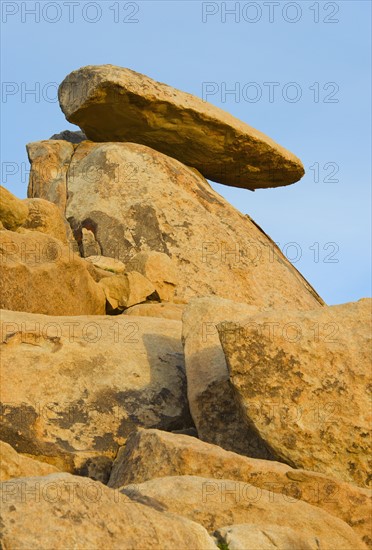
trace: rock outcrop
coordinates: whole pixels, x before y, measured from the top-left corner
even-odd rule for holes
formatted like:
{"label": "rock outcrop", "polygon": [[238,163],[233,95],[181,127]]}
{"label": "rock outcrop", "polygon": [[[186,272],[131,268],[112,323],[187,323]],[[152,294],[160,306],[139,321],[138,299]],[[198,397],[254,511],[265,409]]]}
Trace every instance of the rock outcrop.
{"label": "rock outcrop", "polygon": [[75,254],[70,246],[64,244],[59,240],[38,231],[25,231],[21,233],[3,230],[0,234],[0,275],[1,281],[0,308],[4,309],[51,315],[99,315],[105,313],[105,296],[103,290],[93,279],[88,270],[87,263]]}
{"label": "rock outcrop", "polygon": [[182,517],[158,511],[142,504],[135,503],[124,495],[109,489],[98,482],[67,474],[55,474],[43,477],[32,477],[8,481],[1,484],[2,507],[1,512],[2,526],[1,543],[4,548],[51,550],[83,549],[96,550],[119,548],[130,550],[148,549],[156,550],[160,549],[169,550],[188,548],[199,550],[216,550],[216,545],[203,527]]}
{"label": "rock outcrop", "polygon": [[371,404],[369,390],[371,383],[370,352],[371,346],[371,300],[364,299],[358,302],[306,312],[290,311],[275,311],[256,315],[241,322],[217,325],[229,369],[230,379],[246,419],[283,460],[299,468],[311,469],[363,486],[368,486],[370,479],[371,455]]}
{"label": "rock outcrop", "polygon": [[155,427],[166,430],[187,428],[192,425],[187,404],[184,365],[181,340],[181,323],[171,320],[140,317],[104,317],[98,316],[58,317],[1,311],[2,335],[1,394],[2,409],[1,439],[16,447],[18,451],[53,464],[63,470],[74,471],[82,467],[86,459],[103,455],[114,458],[118,449],[125,441],[129,433],[139,427]]}
{"label": "rock outcrop", "polygon": [[115,488],[131,484],[138,484],[156,478],[189,475],[217,479],[226,479],[240,481],[272,492],[272,500],[286,499],[294,502],[301,500],[324,510],[348,523],[361,538],[367,542],[372,542],[370,538],[370,521],[372,498],[371,491],[315,472],[300,469],[296,470],[286,465],[274,461],[258,460],[227,451],[218,446],[205,443],[193,437],[156,430],[140,430],[129,437],[124,447],[120,449],[113,465],[108,486]]}
{"label": "rock outcrop", "polygon": [[267,136],[204,101],[127,69],[107,65],[84,67],[68,75],[59,88],[60,104],[68,120],[81,126],[84,132],[66,130],[46,140],[26,145],[31,165],[27,199],[20,199],[0,187],[0,345],[0,483],[1,518],[0,548],[5,550],[54,549],[275,550],[372,550],[370,473],[371,439],[370,312],[372,300],[329,308],[257,223],[231,206],[204,178],[250,190],[291,185],[305,173],[301,161]]}
{"label": "rock outcrop", "polygon": [[[217,193],[199,173],[175,160],[147,147],[131,143],[80,143],[73,151],[72,144],[56,141],[29,145],[29,151],[45,152],[44,162],[48,163],[51,146],[47,143],[71,145],[71,153],[67,175],[61,167],[60,171],[64,178],[65,201],[56,196],[56,176],[51,174],[50,195],[46,196],[48,185],[45,179],[41,188],[43,197],[59,204],[66,203],[66,217],[70,223],[80,247],[84,231],[90,231],[98,245],[100,254],[120,260],[126,265],[137,253],[153,251],[167,254],[175,265],[179,281],[176,288],[175,299],[187,301],[194,296],[213,295],[262,307],[288,307],[296,309],[313,309],[322,305],[323,301],[262,230],[247,216],[242,215]],[[39,189],[34,182],[39,176],[39,170],[32,165],[29,190],[29,196],[39,196]],[[82,255],[97,255],[97,251],[86,254],[81,246]]]}
{"label": "rock outcrop", "polygon": [[[133,501],[147,504],[161,510],[181,515],[202,525],[210,532],[229,525],[251,523],[262,529],[276,525],[292,529],[307,540],[311,541],[311,548],[315,550],[319,548],[326,550],[345,550],[366,548],[362,541],[346,523],[322,510],[299,500],[281,498],[273,499],[273,493],[245,483],[224,479],[219,480],[194,476],[159,477],[137,485],[122,487],[121,492],[130,497]],[[294,548],[300,548],[298,541]]]}
{"label": "rock outcrop", "polygon": [[186,164],[194,167],[208,179],[228,185],[250,189],[274,187],[291,184],[299,180],[304,174],[302,163],[298,158],[265,135],[218,108],[196,97],[155,81],[131,70],[111,65],[82,67],[68,75],[59,88],[60,105],[68,121],[80,126],[89,139],[98,142],[113,141],[134,142],[149,146]]}

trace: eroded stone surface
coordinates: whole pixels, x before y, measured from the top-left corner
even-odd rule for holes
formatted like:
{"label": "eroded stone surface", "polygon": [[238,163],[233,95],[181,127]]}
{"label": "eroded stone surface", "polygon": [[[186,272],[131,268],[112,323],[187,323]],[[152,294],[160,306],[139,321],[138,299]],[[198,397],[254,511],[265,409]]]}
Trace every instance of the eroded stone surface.
{"label": "eroded stone surface", "polygon": [[230,373],[230,379],[247,421],[254,425],[260,435],[278,454],[284,461],[288,461],[296,467],[314,470],[366,487],[370,483],[371,449],[371,374],[370,361],[371,339],[371,299],[364,299],[356,302],[306,312],[290,311],[274,311],[260,314],[240,322],[218,325],[221,340]]}
{"label": "eroded stone surface", "polygon": [[31,167],[28,189],[28,197],[45,199],[56,204],[64,215],[66,204],[67,191],[66,184],[66,173],[69,168],[74,149],[73,144],[63,140],[46,140],[27,144],[27,151]]}
{"label": "eroded stone surface", "polygon": [[141,430],[137,433],[131,434],[126,443],[119,451],[113,465],[109,485],[114,488],[125,485],[142,483],[154,478],[171,476],[190,475],[219,479],[228,479],[244,482],[272,492],[272,499],[277,501],[282,499],[292,502],[302,500],[314,506],[319,507],[349,524],[365,543],[372,546],[371,529],[371,491],[315,472],[300,469],[296,470],[286,465],[274,461],[260,460],[243,456],[201,441],[193,437],[156,430]]}
{"label": "eroded stone surface", "polygon": [[[322,510],[302,501],[290,502],[284,498],[274,500],[272,493],[245,483],[224,479],[219,480],[194,476],[176,476],[153,479],[137,485],[123,487],[121,491],[135,501],[144,503],[162,510],[181,515],[203,525],[210,533],[224,526],[251,522],[262,528],[273,524],[292,529],[304,537],[313,541],[313,548],[349,550],[353,548],[361,549],[366,548],[363,542],[346,523]],[[318,548],[314,539],[318,540]]]}
{"label": "eroded stone surface", "polygon": [[33,548],[44,550],[88,549],[95,550],[122,548],[127,550],[158,549],[170,550],[191,548],[197,550],[216,550],[216,545],[205,529],[199,525],[182,517],[160,512],[141,504],[135,503],[124,495],[112,490],[97,482],[68,474],[56,474],[43,477],[34,477],[8,481],[0,485],[2,499],[1,516],[2,525],[1,544],[5,549],[16,548],[20,550],[29,550]]}
{"label": "eroded stone surface", "polygon": [[245,455],[258,458],[273,459],[277,458],[269,446],[264,443],[255,430],[248,424],[235,399],[233,387],[231,385],[225,358],[220,341],[216,325],[228,318],[238,320],[246,319],[248,315],[254,317],[259,310],[255,307],[215,297],[194,298],[186,307],[183,316],[183,339],[187,379],[188,397],[191,413],[200,438],[204,441],[218,445],[226,449]]}
{"label": "eroded stone surface", "polygon": [[1,439],[16,447],[18,451],[49,462],[64,470],[73,471],[83,466],[86,459],[102,455],[112,458],[131,432],[139,427],[156,427],[167,430],[181,429],[192,425],[187,404],[183,354],[181,340],[181,322],[143,317],[101,316],[57,317],[6,311],[1,311],[2,331],[1,394],[2,410]]}

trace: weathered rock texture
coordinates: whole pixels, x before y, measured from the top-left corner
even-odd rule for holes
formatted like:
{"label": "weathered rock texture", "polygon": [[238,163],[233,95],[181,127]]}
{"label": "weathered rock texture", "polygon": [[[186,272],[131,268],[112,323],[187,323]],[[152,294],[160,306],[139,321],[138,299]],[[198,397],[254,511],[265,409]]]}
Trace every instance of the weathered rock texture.
{"label": "weathered rock texture", "polygon": [[60,209],[53,202],[38,198],[34,198],[32,199],[25,199],[24,202],[28,208],[28,215],[23,225],[25,229],[42,232],[59,240],[68,245],[70,240],[73,240],[73,236],[69,225],[61,213]]}
{"label": "weathered rock texture", "polygon": [[0,481],[5,481],[12,478],[30,477],[37,476],[42,476],[57,472],[59,472],[57,468],[49,464],[41,462],[20,454],[10,445],[0,440]]}
{"label": "weathered rock texture", "polygon": [[[228,525],[247,523],[254,524],[263,529],[273,524],[292,529],[307,539],[312,540],[312,549],[321,548],[325,550],[349,550],[353,548],[362,549],[366,547],[362,541],[346,523],[322,510],[299,500],[282,498],[273,499],[273,493],[245,483],[225,479],[221,480],[192,476],[160,477],[137,485],[124,487],[121,491],[135,501],[145,503],[158,509],[181,515],[201,524],[210,532]],[[297,544],[294,548],[300,548]]]}
{"label": "weathered rock texture", "polygon": [[182,517],[160,512],[143,505],[135,503],[124,495],[109,489],[98,482],[67,474],[56,474],[43,477],[33,477],[1,483],[2,501],[1,513],[2,529],[0,542],[3,549],[29,550],[35,548],[42,550],[52,550],[82,549],[86,550],[119,549],[131,550],[148,549],[159,549],[170,550],[191,548],[197,550],[216,550],[216,545],[203,527]]}
{"label": "weathered rock texture", "polygon": [[234,391],[231,385],[225,358],[219,338],[216,324],[226,319],[245,320],[248,315],[255,316],[259,310],[255,307],[215,297],[206,297],[192,300],[186,307],[183,316],[183,339],[186,369],[188,398],[191,412],[199,437],[204,441],[218,445],[228,450],[252,457],[270,459],[276,458],[275,453],[265,444],[257,433],[247,422],[235,398]]}
{"label": "weathered rock texture", "polygon": [[74,150],[73,144],[63,140],[46,140],[27,144],[27,152],[31,167],[28,190],[28,197],[33,198],[42,198],[54,203],[58,206],[64,215],[65,211],[67,194],[66,181],[66,176]]}
{"label": "weathered rock texture", "polygon": [[228,364],[230,379],[248,422],[257,429],[262,438],[284,459],[297,467],[314,470],[366,487],[370,481],[371,451],[371,403],[370,399],[371,377],[370,360],[371,338],[371,300],[365,299],[357,302],[306,312],[274,311],[247,318],[245,322],[218,325],[221,341]]}
{"label": "weathered rock texture", "polygon": [[180,339],[181,323],[165,319],[91,316],[69,317],[55,317],[2,311],[2,361],[1,382],[2,419],[0,438],[16,447],[18,451],[48,462],[70,472],[82,466],[86,458],[105,455],[112,459],[130,432],[140,427],[157,427],[165,430],[180,429],[192,425],[188,409],[182,347]]}
{"label": "weathered rock texture", "polygon": [[245,482],[273,493],[273,499],[286,499],[290,501],[302,500],[312,505],[319,507],[349,524],[364,541],[372,546],[371,529],[371,491],[315,472],[293,469],[286,465],[274,461],[258,460],[227,451],[189,436],[170,433],[158,430],[142,430],[131,434],[126,443],[119,451],[113,465],[108,486],[115,488],[125,485],[142,483],[154,478],[171,476],[190,475],[219,479],[227,479]]}
{"label": "weathered rock texture", "polygon": [[50,315],[89,315],[105,313],[105,296],[101,287],[94,281],[89,272],[85,261],[73,253],[72,249],[58,240],[37,231],[24,231],[24,233],[1,231],[0,236],[0,279],[1,283],[0,308],[18,311],[25,311]]}
{"label": "weathered rock texture", "polygon": [[304,174],[302,163],[298,158],[265,135],[218,108],[190,94],[185,93],[130,70],[111,65],[82,67],[68,75],[59,88],[59,97],[61,108],[69,121],[80,126],[89,139],[97,142],[112,141],[137,142],[153,148],[199,170],[206,178],[228,185],[250,189],[274,187],[291,184],[299,180]]}
{"label": "weathered rock texture", "polygon": [[[222,297],[264,307],[291,307],[295,309],[313,309],[324,303],[312,288],[289,262],[265,233],[247,216],[241,214],[216,193],[199,173],[164,155],[147,147],[131,143],[115,143],[95,144],[87,141],[77,145],[74,155],[72,145],[66,142],[56,141],[28,145],[29,151],[37,151],[47,162],[52,142],[61,148],[70,145],[69,172],[62,170],[66,203],[66,184],[68,192],[66,215],[74,231],[76,240],[81,244],[84,230],[91,230],[100,248],[100,254],[121,260],[125,265],[140,251],[155,251],[167,254],[175,264],[179,278],[175,297],[186,301],[195,296],[215,294]],[[46,180],[40,188],[33,183],[40,173],[33,165],[30,179],[29,196],[41,196],[59,204],[65,202],[55,193],[56,177],[51,174],[49,194]]]}
{"label": "weathered rock texture", "polygon": [[21,226],[26,221],[28,214],[28,207],[24,200],[19,199],[4,187],[0,185],[0,220],[6,229],[14,231]]}

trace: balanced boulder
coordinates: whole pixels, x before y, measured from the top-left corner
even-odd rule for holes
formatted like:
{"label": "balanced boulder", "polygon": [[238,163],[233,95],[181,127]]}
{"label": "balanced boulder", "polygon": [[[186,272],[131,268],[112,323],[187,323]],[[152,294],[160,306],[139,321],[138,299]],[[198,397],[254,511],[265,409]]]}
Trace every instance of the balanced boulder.
{"label": "balanced boulder", "polygon": [[85,66],[69,74],[61,84],[59,90],[60,105],[68,121],[81,127],[89,139],[97,142],[112,141],[134,142],[149,146],[196,169],[207,178],[227,185],[250,189],[276,187],[291,184],[299,180],[304,174],[302,163],[298,158],[265,135],[218,108],[192,95],[175,89],[131,70],[111,65]]}

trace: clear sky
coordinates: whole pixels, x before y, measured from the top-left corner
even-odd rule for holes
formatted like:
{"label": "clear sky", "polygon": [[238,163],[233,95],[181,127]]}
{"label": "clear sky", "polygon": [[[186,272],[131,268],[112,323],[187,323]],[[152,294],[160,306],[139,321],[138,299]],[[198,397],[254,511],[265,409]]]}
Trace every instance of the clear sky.
{"label": "clear sky", "polygon": [[2,124],[2,183],[21,198],[26,196],[29,166],[25,149],[25,143],[49,138],[52,134],[74,126],[65,121],[56,97],[56,87],[70,71],[85,65],[109,63],[129,68],[206,99],[267,134],[301,158],[307,174],[299,183],[285,188],[252,192],[212,183],[214,188],[244,213],[248,213],[279,245],[283,251],[329,304],[351,301],[370,295],[371,259],[371,80],[370,65],[371,5],[370,1],[307,2],[252,1],[204,2],[199,0],[141,1],[9,1],[1,0],[2,40]]}

